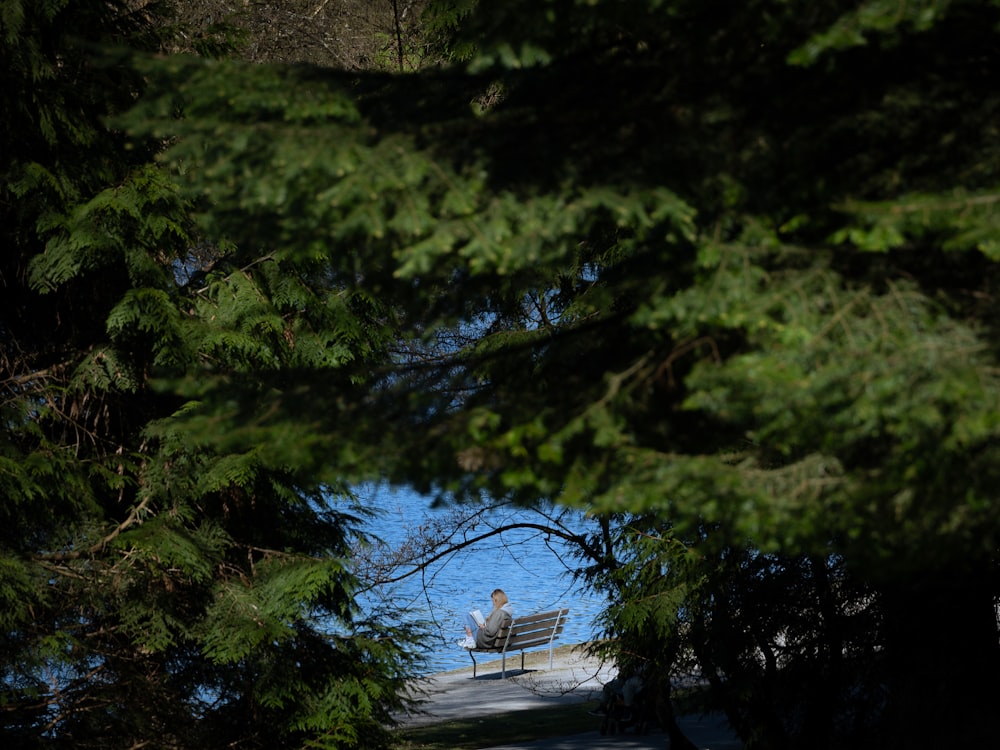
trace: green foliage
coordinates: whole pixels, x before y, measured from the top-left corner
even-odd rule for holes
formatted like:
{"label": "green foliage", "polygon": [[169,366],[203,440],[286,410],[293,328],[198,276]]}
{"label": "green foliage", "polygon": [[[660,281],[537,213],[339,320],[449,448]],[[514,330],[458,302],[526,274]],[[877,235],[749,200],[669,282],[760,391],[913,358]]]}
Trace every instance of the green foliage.
{"label": "green foliage", "polygon": [[476,51],[472,43],[457,41],[457,34],[462,28],[462,24],[473,10],[478,0],[436,0],[427,4],[422,14],[421,20],[428,42],[428,46],[446,60],[455,61],[467,60]]}
{"label": "green foliage", "polygon": [[[986,346],[973,331],[946,317],[909,284],[891,282],[882,295],[865,288],[848,288],[826,271],[807,275],[793,274],[794,288],[788,289],[773,277],[768,285],[782,294],[758,298],[761,308],[724,307],[705,322],[741,326],[753,351],[729,358],[724,364],[702,362],[692,371],[686,408],[716,414],[721,420],[746,424],[745,437],[756,450],[740,449],[735,454],[745,490],[765,501],[751,506],[748,536],[767,546],[768,531],[799,527],[799,533],[816,534],[820,546],[836,528],[846,537],[863,522],[868,532],[849,556],[881,567],[903,559],[928,534],[943,539],[953,527],[953,513],[968,513],[967,501],[985,490],[978,472],[943,479],[941,464],[965,465],[995,442],[998,385]],[[987,533],[996,520],[975,513],[964,517]],[[952,549],[959,559],[969,554],[965,541],[955,539],[940,550]],[[783,548],[802,542],[784,534],[774,540]],[[728,275],[736,264],[720,264],[720,275]],[[743,300],[747,295],[725,293],[726,300]],[[817,508],[812,525],[802,516]],[[873,517],[872,506],[885,509]],[[721,280],[719,288],[733,288]]]}
{"label": "green foliage", "polygon": [[[241,302],[210,353],[246,362],[287,363],[275,339],[278,318],[254,313],[252,285],[306,266],[346,298],[385,304],[364,310],[337,356],[369,388],[339,390],[308,420],[317,445],[325,445],[353,477],[387,477],[449,498],[484,492],[532,503],[541,497],[579,506],[611,519],[638,515],[642,531],[606,539],[609,563],[600,584],[616,594],[607,629],[667,671],[696,661],[712,682],[712,693],[745,736],[766,736],[776,746],[860,746],[880,725],[906,743],[905,717],[931,704],[906,690],[906,667],[930,654],[941,684],[960,684],[976,660],[943,659],[956,631],[938,618],[919,659],[902,626],[923,596],[945,611],[947,580],[983,581],[957,596],[966,612],[980,602],[980,650],[995,665],[995,550],[1000,539],[994,489],[998,417],[993,237],[996,158],[996,3],[512,2],[432,5],[456,64],[401,78],[201,63],[139,61],[151,96],[119,122],[135,137],[172,137],[162,162],[176,170],[184,197],[204,202],[198,225],[214,241],[231,240],[254,272],[215,288]],[[393,331],[392,354],[367,379],[349,363],[356,330]],[[242,445],[247,473],[225,474],[241,483],[255,482],[254,430],[219,409],[208,412],[235,439],[217,445]],[[263,399],[279,409],[299,406],[289,390]],[[969,718],[971,703],[938,697]],[[232,414],[256,413],[234,398]]]}
{"label": "green foliage", "polygon": [[838,18],[830,27],[816,34],[789,56],[789,63],[803,65],[812,64],[825,53],[867,44],[871,35],[884,39],[893,32],[910,31],[922,32],[929,29],[946,14],[952,0],[927,0],[915,2],[897,3],[890,0],[871,0],[861,4]]}
{"label": "green foliage", "polygon": [[[369,623],[353,609],[354,576],[347,562],[364,512],[340,493],[345,483],[305,421],[312,386],[357,389],[384,350],[384,321],[376,300],[337,288],[313,259],[284,265],[238,255],[230,244],[202,242],[191,220],[194,206],[179,193],[169,172],[151,161],[158,140],[135,140],[107,127],[107,119],[131,105],[145,84],[122,60],[120,47],[153,50],[172,45],[160,4],[76,1],[2,4],[3,136],[7,144],[0,166],[3,241],[0,347],[0,497],[0,645],[4,736],[20,746],[131,747],[386,747],[392,711],[402,706],[397,689],[413,670],[413,629]],[[277,78],[272,88],[234,98],[234,106],[255,116],[275,111],[297,123],[352,110],[346,97],[267,104],[282,88]]]}
{"label": "green foliage", "polygon": [[882,252],[903,247],[923,239],[941,237],[941,249],[956,251],[978,251],[992,261],[1000,259],[1000,248],[997,244],[998,216],[996,205],[1000,198],[994,190],[967,193],[959,187],[947,195],[910,195],[893,202],[853,202],[845,204],[844,209],[856,222],[832,235],[833,241],[841,243],[848,242],[861,249]]}
{"label": "green foliage", "polygon": [[[151,257],[147,248],[168,246],[187,240],[182,206],[177,198],[175,189],[160,171],[147,164],[129,176],[120,184],[103,190],[87,201],[74,207],[68,216],[51,215],[39,222],[38,231],[51,236],[44,254],[35,259],[29,279],[31,286],[49,292],[69,280],[80,275],[101,270],[103,265],[121,262],[134,284],[141,285],[152,282],[162,274],[162,258]],[[118,252],[125,252],[119,262]]]}
{"label": "green foliage", "polygon": [[[606,520],[591,581],[614,596],[607,631],[665,675],[696,665],[735,727],[764,746],[834,747],[984,744],[996,691],[963,692],[1000,666],[996,632],[996,548],[1000,545],[995,215],[998,9],[996,2],[754,2],[513,0],[503,3],[431,3],[427,10],[449,65],[402,76],[130,54],[101,67],[50,24],[71,8],[87,9],[79,26],[101,40],[152,42],[103,4],[12,5],[4,34],[15,85],[4,90],[6,136],[26,147],[3,164],[7,242],[19,252],[1,277],[17,280],[16,297],[4,296],[6,382],[2,454],[11,532],[1,535],[12,595],[34,580],[39,626],[22,613],[3,645],[25,686],[46,660],[57,659],[72,685],[102,659],[101,716],[133,716],[114,728],[121,743],[168,735],[127,697],[157,696],[181,743],[223,747],[255,735],[263,745],[378,746],[408,660],[402,646],[357,617],[349,559],[357,510],[335,506],[326,489],[385,479],[453,499],[488,493],[522,502],[556,499]],[[105,740],[80,698],[59,731]],[[80,66],[56,65],[39,40],[52,36]],[[921,726],[932,710],[953,716],[946,730]]]}

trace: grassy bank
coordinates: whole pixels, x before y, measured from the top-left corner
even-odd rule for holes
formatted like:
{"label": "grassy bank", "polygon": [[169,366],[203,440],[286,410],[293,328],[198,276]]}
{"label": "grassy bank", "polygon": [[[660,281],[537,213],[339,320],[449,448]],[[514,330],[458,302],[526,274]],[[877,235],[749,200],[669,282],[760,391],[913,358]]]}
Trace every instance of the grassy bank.
{"label": "grassy bank", "polygon": [[593,704],[580,703],[565,705],[556,705],[542,709],[518,711],[405,729],[400,731],[400,743],[396,746],[402,750],[476,750],[480,748],[524,742],[552,737],[588,732],[598,728],[599,720],[587,714],[588,710],[594,708]]}

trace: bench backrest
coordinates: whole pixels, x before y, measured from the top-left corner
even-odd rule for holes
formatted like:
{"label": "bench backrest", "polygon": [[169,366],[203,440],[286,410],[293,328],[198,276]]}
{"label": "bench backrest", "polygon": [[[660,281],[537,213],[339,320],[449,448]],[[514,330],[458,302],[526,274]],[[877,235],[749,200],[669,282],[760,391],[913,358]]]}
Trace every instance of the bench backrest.
{"label": "bench backrest", "polygon": [[568,618],[569,608],[564,608],[556,610],[515,618],[506,634],[501,633],[496,642],[505,645],[498,647],[505,651],[520,650],[540,646],[548,645],[563,632],[565,622]]}

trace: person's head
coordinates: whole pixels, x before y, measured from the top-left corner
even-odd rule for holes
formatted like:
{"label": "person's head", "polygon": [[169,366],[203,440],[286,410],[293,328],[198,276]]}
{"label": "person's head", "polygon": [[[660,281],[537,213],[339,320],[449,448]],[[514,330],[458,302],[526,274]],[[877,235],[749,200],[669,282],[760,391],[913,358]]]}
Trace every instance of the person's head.
{"label": "person's head", "polygon": [[494,609],[498,609],[508,603],[508,597],[502,589],[497,588],[493,591],[491,596]]}

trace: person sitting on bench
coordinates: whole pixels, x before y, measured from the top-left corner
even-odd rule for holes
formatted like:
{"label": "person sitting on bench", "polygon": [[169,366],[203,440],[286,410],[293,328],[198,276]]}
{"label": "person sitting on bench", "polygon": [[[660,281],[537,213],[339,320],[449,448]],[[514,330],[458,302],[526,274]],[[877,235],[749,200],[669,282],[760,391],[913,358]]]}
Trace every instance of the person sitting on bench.
{"label": "person sitting on bench", "polygon": [[497,637],[504,629],[510,626],[513,620],[513,610],[506,594],[502,589],[496,588],[491,595],[493,607],[489,615],[484,618],[478,610],[466,614],[465,621],[466,638],[458,644],[462,647],[467,649],[484,648],[493,648]]}

